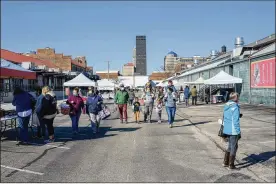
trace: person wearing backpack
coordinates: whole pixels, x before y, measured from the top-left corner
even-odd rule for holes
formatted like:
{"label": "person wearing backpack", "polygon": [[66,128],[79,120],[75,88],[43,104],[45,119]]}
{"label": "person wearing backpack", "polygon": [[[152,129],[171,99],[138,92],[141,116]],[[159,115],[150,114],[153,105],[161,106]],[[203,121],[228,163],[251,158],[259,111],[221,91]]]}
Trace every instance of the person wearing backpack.
{"label": "person wearing backpack", "polygon": [[169,127],[172,128],[173,126],[176,110],[176,103],[177,97],[175,93],[172,88],[168,88],[167,91],[167,92],[164,98],[165,105],[168,117],[168,119]]}
{"label": "person wearing backpack", "polygon": [[50,143],[55,141],[54,133],[54,129],[53,125],[54,119],[56,116],[58,111],[57,110],[57,101],[55,93],[52,91],[48,91],[42,100],[41,108],[41,112],[40,114],[42,118],[42,122],[47,126],[48,136],[49,134],[49,139],[44,142],[46,143]]}
{"label": "person wearing backpack", "polygon": [[96,92],[94,93],[91,89],[88,93],[88,97],[86,102],[87,110],[88,114],[89,112],[89,118],[90,116],[92,130],[94,134],[98,132],[99,132],[99,128],[101,117],[100,119],[99,113],[102,109],[102,106],[103,100]]}

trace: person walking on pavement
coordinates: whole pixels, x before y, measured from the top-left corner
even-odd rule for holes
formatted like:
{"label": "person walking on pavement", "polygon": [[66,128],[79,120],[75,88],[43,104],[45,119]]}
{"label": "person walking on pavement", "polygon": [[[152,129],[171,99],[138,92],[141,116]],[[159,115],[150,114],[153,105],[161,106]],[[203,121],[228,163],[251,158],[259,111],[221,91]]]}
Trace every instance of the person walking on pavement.
{"label": "person walking on pavement", "polygon": [[154,102],[155,95],[154,94],[151,90],[152,89],[148,87],[147,89],[146,87],[146,92],[143,94],[142,98],[144,101],[144,122],[148,121],[148,123],[151,123],[151,119],[152,113]]}
{"label": "person walking on pavement", "polygon": [[195,85],[191,90],[192,100],[192,105],[196,105],[197,103],[197,90]]}
{"label": "person walking on pavement", "polygon": [[19,144],[28,144],[28,127],[31,115],[32,115],[32,111],[34,102],[34,97],[32,96],[27,92],[26,92],[19,87],[16,87],[13,94],[14,97],[12,103],[13,106],[16,106],[16,110],[18,117],[19,124],[20,130],[20,138],[19,136],[20,141]]}
{"label": "person walking on pavement", "polygon": [[[40,116],[41,114],[41,119],[44,125],[48,126],[47,127],[49,138],[49,139],[44,142],[46,143],[50,143],[55,141],[54,133],[54,129],[53,125],[54,119],[56,116],[58,112],[57,109],[57,101],[56,96],[52,90],[51,90],[47,92],[42,100],[41,109]],[[50,89],[46,86],[47,87],[44,87]]]}
{"label": "person walking on pavement", "polygon": [[88,113],[91,121],[91,124],[92,130],[94,134],[98,132],[99,132],[99,128],[101,117],[100,119],[99,113],[102,109],[103,100],[97,93],[92,91],[93,90],[89,90],[88,92],[88,96],[86,104],[87,110]]}
{"label": "person walking on pavement", "polygon": [[83,100],[79,95],[79,89],[77,88],[76,87],[73,91],[73,95],[69,96],[68,100],[66,102],[70,107],[70,111],[69,115],[71,119],[72,123],[72,126],[73,134],[78,134],[78,129],[79,121],[81,114],[81,110],[84,106],[84,104]]}
{"label": "person walking on pavement", "polygon": [[190,94],[190,90],[188,86],[186,86],[184,90],[184,98],[186,99],[184,99],[186,106],[189,106],[189,100]]}
{"label": "person walking on pavement", "polygon": [[162,118],[161,120],[162,116],[162,112],[163,106],[162,99],[160,98],[158,98],[156,106],[156,111],[158,115],[158,123],[161,123],[162,122]]}
{"label": "person walking on pavement", "polygon": [[176,110],[176,103],[177,97],[175,93],[172,88],[168,88],[167,91],[167,92],[164,98],[165,105],[168,117],[168,119],[169,127],[172,128],[173,126]]}
{"label": "person walking on pavement", "polygon": [[229,169],[234,169],[236,168],[234,164],[237,150],[238,148],[238,142],[241,137],[240,123],[240,119],[242,116],[242,114],[240,114],[240,107],[238,103],[238,101],[239,97],[237,93],[233,92],[232,92],[229,97],[229,101],[225,104],[223,112],[223,133],[226,137],[227,140],[228,138],[228,146],[225,153],[223,166],[225,167],[229,167]]}
{"label": "person walking on pavement", "polygon": [[115,99],[115,104],[119,105],[118,106],[119,111],[120,115],[120,119],[121,123],[124,123],[124,119],[126,124],[128,123],[127,120],[127,104],[129,99],[129,95],[127,91],[126,92],[125,88],[123,84],[120,85],[120,90],[116,92],[115,98],[114,101]]}
{"label": "person walking on pavement", "polygon": [[135,100],[133,104],[133,109],[135,120],[135,122],[140,124],[140,114],[141,108],[140,103],[138,97],[135,97]]}
{"label": "person walking on pavement", "polygon": [[164,92],[167,93],[167,89],[170,88],[172,88],[174,93],[178,92],[177,91],[174,85],[173,84],[172,80],[169,80],[168,83],[169,84],[165,87]]}
{"label": "person walking on pavement", "polygon": [[129,105],[132,106],[133,104],[133,102],[135,98],[135,93],[133,89],[131,88],[128,93],[129,95]]}

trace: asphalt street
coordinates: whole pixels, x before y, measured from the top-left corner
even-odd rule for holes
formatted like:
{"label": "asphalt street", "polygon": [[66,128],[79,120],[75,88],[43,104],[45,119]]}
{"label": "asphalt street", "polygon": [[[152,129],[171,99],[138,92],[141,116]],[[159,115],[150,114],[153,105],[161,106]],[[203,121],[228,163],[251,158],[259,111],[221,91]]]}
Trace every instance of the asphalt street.
{"label": "asphalt street", "polygon": [[[158,124],[157,122],[141,124],[133,123],[132,116],[129,109],[129,124],[119,124],[118,113],[113,113],[111,117],[107,120],[102,121],[99,135],[93,136],[92,134],[87,115],[82,115],[80,123],[80,134],[77,136],[72,136],[71,131],[71,123],[68,116],[59,115],[55,121],[56,142],[44,145],[42,141],[32,139],[33,145],[25,146],[16,146],[12,136],[13,132],[9,132],[5,139],[1,143],[1,182],[263,182],[263,180],[246,168],[238,170],[230,171],[226,168],[222,167],[223,155],[222,151],[211,141],[186,120],[177,115],[174,128],[168,128],[165,112],[163,112],[163,124]],[[155,111],[152,119],[156,119]]]}

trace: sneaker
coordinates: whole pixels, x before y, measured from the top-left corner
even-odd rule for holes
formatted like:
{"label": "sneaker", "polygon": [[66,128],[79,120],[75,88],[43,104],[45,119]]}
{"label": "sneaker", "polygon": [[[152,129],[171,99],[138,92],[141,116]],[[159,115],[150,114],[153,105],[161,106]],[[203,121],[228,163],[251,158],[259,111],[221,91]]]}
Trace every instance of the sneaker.
{"label": "sneaker", "polygon": [[128,121],[126,119],[125,124],[128,124]]}
{"label": "sneaker", "polygon": [[169,128],[173,128],[173,125],[171,124],[170,123]]}
{"label": "sneaker", "polygon": [[148,123],[151,123],[151,120],[148,120]]}
{"label": "sneaker", "polygon": [[158,120],[159,125],[161,122],[161,120]]}
{"label": "sneaker", "polygon": [[120,123],[123,124],[123,120],[121,120]]}

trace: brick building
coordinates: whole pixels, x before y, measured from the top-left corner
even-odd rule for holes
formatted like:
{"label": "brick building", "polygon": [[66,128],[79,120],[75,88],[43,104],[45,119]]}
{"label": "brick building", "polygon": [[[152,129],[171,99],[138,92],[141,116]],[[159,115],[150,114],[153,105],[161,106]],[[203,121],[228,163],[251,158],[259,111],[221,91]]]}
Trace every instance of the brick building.
{"label": "brick building", "polygon": [[24,55],[39,59],[44,60],[48,60],[55,64],[57,66],[64,71],[75,71],[80,72],[85,71],[85,69],[87,66],[87,62],[85,57],[83,56],[77,57],[74,59],[73,60],[71,55],[65,55],[62,53],[57,53],[56,54],[55,49],[47,47],[42,49],[37,49],[37,52],[33,51],[29,53],[25,53]]}
{"label": "brick building", "polygon": [[122,75],[125,76],[132,76],[134,74],[135,70],[134,64],[132,63],[126,63],[128,64],[124,64],[122,70]]}
{"label": "brick building", "polygon": [[118,80],[119,75],[120,77],[120,72],[116,70],[117,71],[109,71],[109,73],[108,75],[108,71],[96,71],[96,76],[97,74],[100,78],[101,79],[106,79],[110,78],[108,79]]}
{"label": "brick building", "polygon": [[154,81],[159,81],[159,80],[161,81],[166,79],[172,76],[173,74],[174,73],[166,72],[159,72],[156,71],[152,72],[153,73],[149,76],[149,80],[150,79]]}

